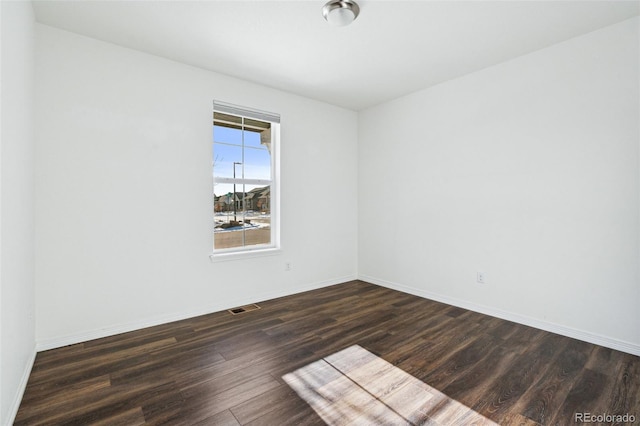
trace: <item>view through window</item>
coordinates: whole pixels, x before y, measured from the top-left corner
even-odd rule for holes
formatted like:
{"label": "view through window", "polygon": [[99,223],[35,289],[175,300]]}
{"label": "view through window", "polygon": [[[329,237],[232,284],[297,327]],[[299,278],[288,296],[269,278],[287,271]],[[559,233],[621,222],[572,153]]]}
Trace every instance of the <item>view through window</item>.
{"label": "view through window", "polygon": [[224,104],[214,103],[213,126],[213,156],[214,240],[213,244],[215,252],[229,252],[274,247],[276,242],[274,216],[278,207],[274,205],[274,172],[275,160],[274,149],[276,145],[279,127],[279,119],[277,115],[254,111]]}

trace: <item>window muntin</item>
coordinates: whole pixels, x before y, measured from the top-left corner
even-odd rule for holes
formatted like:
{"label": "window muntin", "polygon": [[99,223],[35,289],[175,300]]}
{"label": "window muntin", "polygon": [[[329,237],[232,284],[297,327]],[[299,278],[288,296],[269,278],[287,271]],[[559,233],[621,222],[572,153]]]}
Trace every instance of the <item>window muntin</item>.
{"label": "window muntin", "polygon": [[[213,138],[214,226],[213,253],[229,253],[277,247],[277,202],[275,180],[275,151],[279,130],[279,116],[234,107],[233,114],[229,114],[224,108],[216,108],[219,104],[214,103]],[[263,114],[267,119],[256,119],[256,114]]]}

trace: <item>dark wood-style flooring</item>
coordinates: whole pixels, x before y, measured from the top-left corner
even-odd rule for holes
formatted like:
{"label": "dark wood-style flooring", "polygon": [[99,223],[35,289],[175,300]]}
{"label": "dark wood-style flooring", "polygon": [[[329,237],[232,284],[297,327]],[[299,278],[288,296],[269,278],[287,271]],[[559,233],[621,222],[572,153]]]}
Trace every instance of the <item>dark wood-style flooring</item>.
{"label": "dark wood-style flooring", "polygon": [[[323,420],[282,377],[318,362],[335,359],[336,354],[352,346],[378,364],[378,368],[414,376],[416,383],[440,396],[440,402],[420,406],[418,424],[470,424],[470,415],[500,424],[533,425],[575,425],[575,413],[635,415],[635,424],[640,423],[640,358],[632,355],[358,281],[258,303],[262,309],[238,315],[221,312],[38,353],[15,424],[20,425],[131,425],[154,424],[185,425],[293,425],[324,424]],[[348,408],[355,418],[339,417],[335,424],[376,423],[366,417],[368,410],[351,404]],[[315,401],[317,407],[340,406],[340,387],[334,387],[335,401]],[[328,378],[318,377],[323,389],[306,389],[318,398],[326,398]],[[442,413],[455,404],[458,413]]]}

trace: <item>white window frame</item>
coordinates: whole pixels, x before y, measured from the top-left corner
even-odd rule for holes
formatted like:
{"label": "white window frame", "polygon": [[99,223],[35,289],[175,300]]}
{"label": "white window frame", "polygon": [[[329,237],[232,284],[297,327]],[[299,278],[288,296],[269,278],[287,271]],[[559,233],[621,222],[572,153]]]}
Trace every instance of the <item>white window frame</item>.
{"label": "white window frame", "polygon": [[[271,180],[253,179],[246,179],[242,177],[230,178],[224,178],[212,176],[212,195],[216,183],[263,185],[271,184],[270,193],[270,243],[261,245],[245,246],[222,249],[215,249],[213,240],[212,244],[213,250],[209,257],[212,262],[243,259],[248,258],[275,255],[281,252],[280,241],[280,166],[280,115],[235,105],[214,100],[213,111],[217,112],[271,123],[271,145],[270,149],[271,171]],[[212,216],[212,227],[210,235],[214,235],[215,220]],[[212,144],[216,143],[212,139]]]}

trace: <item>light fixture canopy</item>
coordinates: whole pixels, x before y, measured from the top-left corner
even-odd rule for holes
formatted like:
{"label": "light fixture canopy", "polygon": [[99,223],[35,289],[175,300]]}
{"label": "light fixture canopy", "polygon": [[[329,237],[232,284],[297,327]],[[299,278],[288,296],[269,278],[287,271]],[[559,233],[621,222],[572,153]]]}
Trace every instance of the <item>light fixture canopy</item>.
{"label": "light fixture canopy", "polygon": [[325,20],[332,26],[345,26],[350,24],[356,19],[360,11],[358,4],[351,0],[331,0],[324,5],[322,10]]}

